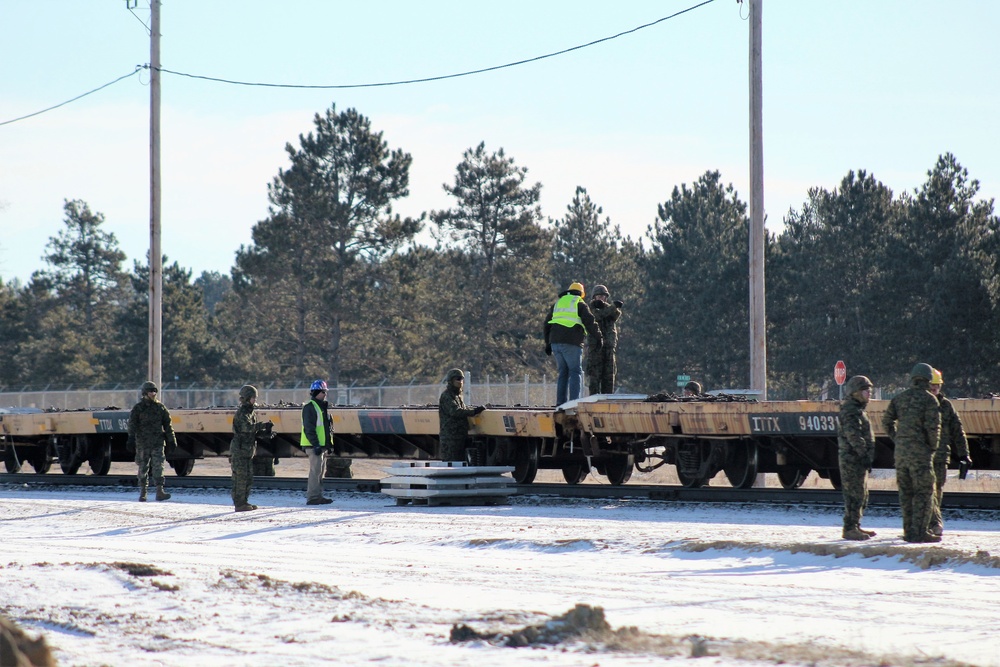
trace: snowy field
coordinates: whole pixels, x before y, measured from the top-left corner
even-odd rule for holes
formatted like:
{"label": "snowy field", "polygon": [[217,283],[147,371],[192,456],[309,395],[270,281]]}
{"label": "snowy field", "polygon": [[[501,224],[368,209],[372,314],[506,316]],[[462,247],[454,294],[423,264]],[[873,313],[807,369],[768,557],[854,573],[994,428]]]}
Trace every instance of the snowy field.
{"label": "snowy field", "polygon": [[[60,665],[350,665],[603,666],[689,664],[695,654],[703,665],[791,664],[796,665],[1000,665],[1000,515],[984,511],[947,516],[945,541],[939,545],[904,544],[898,514],[886,511],[865,517],[878,536],[865,544],[840,541],[840,512],[831,509],[735,507],[699,504],[515,498],[510,505],[487,507],[399,507],[380,494],[338,493],[333,505],[305,507],[302,492],[253,492],[256,512],[234,514],[228,492],[176,489],[170,502],[135,503],[135,490],[36,490],[0,485],[0,610],[31,634],[44,634]],[[568,623],[553,621],[578,605],[585,607]],[[591,624],[588,633],[575,633],[580,617]]]}

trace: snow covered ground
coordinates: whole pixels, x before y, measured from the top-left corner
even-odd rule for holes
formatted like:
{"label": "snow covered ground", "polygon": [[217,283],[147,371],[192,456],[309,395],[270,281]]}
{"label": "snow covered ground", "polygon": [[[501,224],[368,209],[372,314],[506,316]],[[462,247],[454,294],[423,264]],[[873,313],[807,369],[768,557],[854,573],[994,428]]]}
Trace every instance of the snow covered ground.
{"label": "snow covered ground", "polygon": [[[334,664],[515,666],[690,664],[693,650],[705,665],[801,664],[858,665],[955,664],[1000,665],[1000,515],[977,511],[948,517],[942,545],[904,544],[897,513],[870,513],[865,524],[880,534],[866,544],[841,541],[839,511],[813,508],[770,508],[647,502],[565,501],[518,496],[510,505],[486,507],[400,507],[379,494],[339,493],[333,505],[305,507],[302,493],[254,491],[251,499],[261,510],[236,514],[225,491],[176,490],[170,502],[135,503],[135,490],[33,489],[0,485],[0,609],[30,633],[43,633],[61,665],[299,665]],[[581,604],[602,608],[610,630],[563,636],[559,643],[509,647],[511,634],[533,639],[533,630]],[[463,626],[467,641],[451,641],[453,628]]]}

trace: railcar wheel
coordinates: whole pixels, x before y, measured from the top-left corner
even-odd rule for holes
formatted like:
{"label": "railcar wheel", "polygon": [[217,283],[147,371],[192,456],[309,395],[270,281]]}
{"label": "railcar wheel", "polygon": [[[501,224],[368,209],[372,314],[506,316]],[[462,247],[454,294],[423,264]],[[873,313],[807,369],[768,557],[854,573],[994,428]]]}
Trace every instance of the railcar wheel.
{"label": "railcar wheel", "polygon": [[109,474],[111,463],[111,441],[100,441],[92,445],[88,462],[92,472],[95,475],[103,476]]}
{"label": "railcar wheel", "polygon": [[634,466],[634,455],[626,454],[628,455],[614,455],[605,463],[606,474],[611,484],[615,486],[619,486],[628,482],[631,477]]}
{"label": "railcar wheel", "polygon": [[758,452],[756,444],[752,442],[743,442],[735,445],[731,451],[730,461],[723,469],[728,480],[734,488],[748,489],[754,485],[758,470]]}
{"label": "railcar wheel", "polygon": [[571,485],[575,485],[583,482],[590,473],[590,465],[585,461],[570,463],[562,468],[563,475],[566,482]]}
{"label": "railcar wheel", "polygon": [[539,448],[537,443],[533,442],[525,446],[518,448],[515,454],[514,461],[514,468],[513,477],[518,484],[529,484],[533,482],[536,476],[538,470],[539,454]]}
{"label": "railcar wheel", "polygon": [[178,459],[170,462],[171,466],[179,477],[183,477],[187,476],[192,472],[194,465],[194,458],[188,458],[186,459]]}
{"label": "railcar wheel", "polygon": [[676,466],[676,473],[681,484],[687,488],[700,488],[704,486],[707,480],[696,476],[689,475],[683,472],[679,466]]}
{"label": "railcar wheel", "polygon": [[14,445],[8,445],[5,451],[4,461],[6,472],[9,474],[21,473],[22,468],[15,449]]}
{"label": "railcar wheel", "polygon": [[29,461],[34,469],[36,474],[44,474],[48,473],[51,467],[52,461],[49,459],[47,450],[43,448],[41,451],[33,455]]}
{"label": "railcar wheel", "polygon": [[810,473],[812,469],[793,466],[779,466],[777,473],[779,481],[784,489],[791,490],[800,488]]}

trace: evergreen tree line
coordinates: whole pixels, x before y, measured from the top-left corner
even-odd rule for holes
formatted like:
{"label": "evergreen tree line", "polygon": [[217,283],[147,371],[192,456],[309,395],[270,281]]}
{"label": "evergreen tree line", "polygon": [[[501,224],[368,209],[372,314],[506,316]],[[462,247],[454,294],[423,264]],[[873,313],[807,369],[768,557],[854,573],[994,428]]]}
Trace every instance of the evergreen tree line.
{"label": "evergreen tree line", "polygon": [[[315,116],[313,130],[285,146],[289,162],[268,185],[269,215],[254,225],[251,244],[239,247],[229,274],[205,272],[199,276],[164,257],[162,366],[164,379],[186,383],[295,382],[321,377],[332,383],[435,382],[456,365],[480,376],[554,376],[554,363],[543,354],[542,323],[558,294],[574,281],[605,285],[625,303],[618,354],[620,390],[641,393],[676,391],[676,375],[687,374],[711,390],[749,386],[748,207],[715,170],[672,190],[641,239],[626,237],[581,186],[560,218],[544,220],[538,203],[541,189],[503,149],[489,152],[483,143],[464,152],[452,183],[444,185],[453,207],[406,219],[393,212],[393,203],[409,195],[410,154],[391,147],[358,111],[332,108]],[[918,360],[942,369],[952,395],[981,396],[1000,385],[1000,238],[992,201],[977,200],[979,187],[952,154],[944,154],[917,191],[897,195],[865,171],[849,172],[835,189],[812,188],[801,209],[787,212],[782,231],[765,238],[769,397],[814,398],[830,387],[835,361],[889,389],[906,385],[908,369]],[[65,228],[46,246],[45,265],[26,282],[0,283],[0,386],[73,386],[146,380],[148,328],[148,268],[136,260],[129,271],[114,235],[103,231],[104,216],[79,199],[65,202]],[[417,240],[426,228],[432,242]]]}

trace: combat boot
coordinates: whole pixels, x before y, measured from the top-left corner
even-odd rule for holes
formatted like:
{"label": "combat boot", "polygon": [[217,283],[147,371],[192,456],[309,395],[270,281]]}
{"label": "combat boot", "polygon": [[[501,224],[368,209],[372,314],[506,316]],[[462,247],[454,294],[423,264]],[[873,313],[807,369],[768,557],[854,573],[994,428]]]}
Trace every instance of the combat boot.
{"label": "combat boot", "polygon": [[147,488],[146,486],[142,486],[141,488],[140,486],[140,492],[138,500],[141,502],[146,502],[147,498]]}
{"label": "combat boot", "polygon": [[943,535],[943,524],[933,524],[928,528],[928,532],[934,535],[939,536]]}
{"label": "combat boot", "polygon": [[877,535],[876,531],[868,530],[860,527],[857,529],[866,534],[870,537],[873,537]]}
{"label": "combat boot", "polygon": [[163,485],[158,485],[156,493],[156,501],[163,501],[167,500],[171,498],[171,494],[165,491]]}
{"label": "combat boot", "polygon": [[942,537],[934,534],[930,532],[924,533],[924,535],[912,540],[912,542],[917,543],[938,543],[942,542]]}
{"label": "combat boot", "polygon": [[868,540],[871,536],[858,528],[844,529],[842,536],[844,540],[861,541]]}
{"label": "combat boot", "polygon": [[248,504],[245,504],[235,507],[235,512],[240,512],[251,511],[257,509],[257,505]]}

